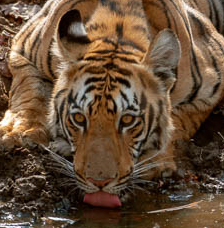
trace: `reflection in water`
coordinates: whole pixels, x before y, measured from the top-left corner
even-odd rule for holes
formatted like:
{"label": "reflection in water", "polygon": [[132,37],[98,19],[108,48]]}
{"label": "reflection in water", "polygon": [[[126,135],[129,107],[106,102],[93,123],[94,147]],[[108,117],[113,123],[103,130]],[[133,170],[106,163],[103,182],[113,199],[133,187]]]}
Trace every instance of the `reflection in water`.
{"label": "reflection in water", "polygon": [[[146,196],[141,194],[141,195],[135,198],[133,202],[131,202],[123,208],[115,210],[96,208],[83,205],[78,208],[77,212],[72,215],[65,217],[47,216],[34,223],[32,219],[24,221],[14,219],[14,221],[8,219],[9,213],[6,217],[0,215],[0,228],[2,223],[11,225],[7,227],[23,228],[21,221],[22,222],[26,223],[30,222],[30,227],[42,228],[65,228],[65,227],[93,228],[161,228],[165,227],[170,228],[178,228],[182,227],[187,228],[202,228],[206,227],[211,228],[219,228],[224,227],[224,195],[202,194],[195,196],[188,197],[186,201],[179,201],[175,200],[171,201],[169,197],[165,196]],[[15,225],[17,221],[19,226],[12,226],[12,221]],[[156,210],[160,210],[159,213],[150,213]],[[161,210],[166,208],[170,208],[165,212]],[[187,205],[188,208],[183,209],[183,205]],[[200,202],[198,204],[194,202]]]}
{"label": "reflection in water", "polygon": [[[183,205],[186,205],[186,202],[172,202],[164,199],[164,196],[161,196],[156,199],[148,199],[146,200],[142,199],[138,202],[134,202],[132,205],[128,205],[128,207],[119,211],[113,211],[102,209],[93,209],[84,210],[81,216],[82,218],[82,222],[73,227],[94,228],[124,228],[122,227],[131,228],[145,228],[149,227],[156,228],[164,227],[171,228],[178,228],[182,227],[187,228],[202,228],[206,227],[211,228],[215,227],[219,228],[224,227],[224,195],[216,195],[211,201],[211,196],[214,196],[209,194],[210,195],[201,195],[196,197],[192,197],[188,203],[201,202],[195,206],[197,207],[192,207],[181,209]],[[161,213],[151,213],[151,211],[164,209],[165,208],[171,208],[176,209]],[[181,210],[176,210],[179,205]]]}

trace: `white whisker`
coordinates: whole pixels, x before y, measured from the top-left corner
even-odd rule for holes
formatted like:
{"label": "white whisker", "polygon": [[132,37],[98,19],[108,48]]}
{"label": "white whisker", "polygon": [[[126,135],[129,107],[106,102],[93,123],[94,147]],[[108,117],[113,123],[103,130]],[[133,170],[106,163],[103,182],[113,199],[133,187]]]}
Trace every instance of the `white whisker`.
{"label": "white whisker", "polygon": [[137,167],[143,164],[148,161],[153,159],[154,158],[160,153],[162,152],[160,151],[157,152],[157,153],[152,156],[141,161],[135,164],[134,166]]}
{"label": "white whisker", "polygon": [[156,183],[148,180],[141,179],[137,179],[135,180],[130,181],[135,184],[143,184],[152,183]]}
{"label": "white whisker", "polygon": [[132,186],[128,186],[134,189],[140,190],[147,193],[148,194],[150,194],[150,192],[143,188],[135,184],[130,185]]}
{"label": "white whisker", "polygon": [[160,166],[161,164],[165,164],[163,163],[150,163],[145,165],[144,165],[140,167],[140,168],[133,171],[133,175],[141,174],[142,173],[156,167]]}

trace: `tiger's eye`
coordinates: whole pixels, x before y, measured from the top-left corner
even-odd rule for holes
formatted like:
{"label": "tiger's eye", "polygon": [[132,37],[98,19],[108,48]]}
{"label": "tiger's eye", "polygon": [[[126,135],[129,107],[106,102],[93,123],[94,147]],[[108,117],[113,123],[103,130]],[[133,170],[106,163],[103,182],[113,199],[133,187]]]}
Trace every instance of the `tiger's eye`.
{"label": "tiger's eye", "polygon": [[125,126],[132,124],[134,120],[134,116],[127,114],[128,115],[124,115],[121,119],[122,124],[127,125]]}
{"label": "tiger's eye", "polygon": [[85,122],[85,116],[84,115],[80,113],[76,113],[74,116],[74,119],[76,122],[81,124]]}

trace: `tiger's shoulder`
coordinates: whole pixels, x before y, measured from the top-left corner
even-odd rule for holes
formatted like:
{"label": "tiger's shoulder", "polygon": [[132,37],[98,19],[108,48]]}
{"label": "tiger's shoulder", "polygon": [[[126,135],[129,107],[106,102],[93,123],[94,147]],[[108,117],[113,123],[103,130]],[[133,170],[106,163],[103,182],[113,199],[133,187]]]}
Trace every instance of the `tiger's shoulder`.
{"label": "tiger's shoulder", "polygon": [[[189,86],[194,87],[196,79],[189,78],[192,73],[190,67],[192,63],[192,50],[194,50],[194,42],[198,41],[201,46],[202,53],[205,52],[206,46],[199,40],[211,35],[214,32],[217,39],[217,43],[222,42],[212,24],[221,32],[223,27],[223,1],[203,1],[203,5],[200,0],[170,1],[145,0],[142,5],[137,1],[127,1],[97,0],[91,1],[85,0],[59,0],[57,1],[49,0],[38,14],[27,23],[16,36],[13,41],[12,50],[20,54],[27,59],[40,71],[47,77],[53,80],[58,77],[58,72],[61,68],[61,62],[66,62],[66,55],[61,55],[60,41],[56,40],[59,36],[68,43],[69,40],[76,42],[76,49],[74,52],[74,59],[80,59],[79,52],[83,53],[83,48],[89,48],[85,58],[91,58],[90,51],[97,47],[99,53],[100,51],[98,40],[103,39],[109,41],[103,43],[102,50],[110,50],[113,42],[116,43],[120,36],[127,39],[132,46],[131,51],[135,50],[135,55],[131,56],[139,63],[147,51],[149,44],[158,32],[166,28],[170,28],[176,33],[181,44],[182,53],[180,63],[178,70],[185,69],[184,73],[177,73],[183,77],[188,77],[187,85],[181,79],[174,88],[171,94],[174,106],[184,101],[185,102],[189,96]],[[83,31],[88,32],[87,36],[80,35]],[[11,58],[9,63],[13,65],[13,58]],[[88,47],[83,45],[88,43],[92,43]],[[125,10],[120,8],[125,5]],[[72,60],[70,55],[68,61]],[[61,22],[61,28],[58,27]],[[198,55],[195,59],[199,59]],[[75,11],[80,13],[75,14]],[[203,33],[201,28],[204,28]]]}

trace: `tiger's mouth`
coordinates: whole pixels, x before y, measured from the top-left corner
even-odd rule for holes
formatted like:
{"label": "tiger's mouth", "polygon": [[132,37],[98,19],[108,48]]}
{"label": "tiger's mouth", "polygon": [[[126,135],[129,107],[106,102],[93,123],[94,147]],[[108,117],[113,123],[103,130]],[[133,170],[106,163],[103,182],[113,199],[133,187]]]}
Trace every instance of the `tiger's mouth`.
{"label": "tiger's mouth", "polygon": [[48,152],[49,156],[46,156],[47,165],[46,165],[49,170],[56,172],[66,177],[66,181],[61,182],[61,186],[67,186],[71,189],[70,193],[81,191],[82,195],[84,193],[82,200],[85,203],[95,207],[114,208],[121,207],[124,202],[133,194],[136,189],[141,191],[148,192],[144,187],[145,184],[153,185],[155,183],[153,181],[141,178],[149,175],[146,172],[160,165],[162,163],[145,163],[151,158],[147,158],[135,164],[133,171],[129,175],[125,176],[122,182],[118,183],[114,183],[113,186],[106,186],[106,188],[88,185],[84,180],[80,179],[80,177],[74,170],[73,163],[56,153],[52,150],[42,145],[43,149]]}
{"label": "tiger's mouth", "polygon": [[98,191],[98,192],[87,194],[85,194],[83,201],[83,202],[93,206],[98,207],[114,208],[122,206],[122,204],[118,196],[119,195],[111,194],[110,194],[106,192],[102,191]]}

